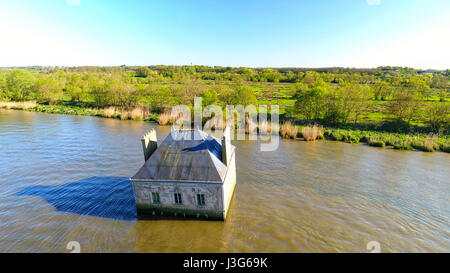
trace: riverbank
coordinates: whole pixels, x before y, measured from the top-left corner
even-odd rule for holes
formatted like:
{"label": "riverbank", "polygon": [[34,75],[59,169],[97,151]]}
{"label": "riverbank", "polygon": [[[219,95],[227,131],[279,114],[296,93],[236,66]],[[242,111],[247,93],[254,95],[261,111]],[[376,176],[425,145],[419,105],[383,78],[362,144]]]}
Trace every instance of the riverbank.
{"label": "riverbank", "polygon": [[[362,143],[366,143],[370,146],[382,148],[389,147],[400,150],[416,150],[428,152],[440,151],[450,153],[450,139],[448,135],[426,134],[409,134],[391,133],[372,131],[335,128],[328,128],[316,125],[310,126],[305,126],[293,125],[290,121],[286,121],[281,125],[280,132],[280,137],[308,141],[319,141],[323,139],[338,141],[355,144]],[[161,125],[167,125],[173,122],[167,113],[159,114],[149,112],[145,107],[138,107],[131,109],[126,109],[114,107],[109,107],[102,109],[81,107],[70,105],[47,105],[39,104],[33,101],[26,101],[24,102],[0,102],[0,108],[52,114],[58,114],[88,116],[93,116],[105,118],[112,118],[124,120],[136,120],[152,122],[156,122]]]}
{"label": "riverbank", "polygon": [[47,105],[39,104],[33,101],[27,101],[23,102],[0,102],[0,108],[17,110],[21,110],[33,112],[38,112],[52,114],[78,115],[83,116],[95,116],[105,118],[112,118],[124,120],[132,120],[149,121],[158,122],[159,115],[155,113],[151,113],[143,107],[138,107],[131,109],[126,109],[115,107],[109,107],[101,109],[75,106],[71,105]]}
{"label": "riverbank", "polygon": [[450,139],[448,135],[426,134],[410,134],[390,133],[373,131],[357,130],[334,128],[323,128],[325,127],[315,125],[311,126],[297,126],[288,121],[281,126],[280,134],[283,138],[287,138],[308,141],[316,141],[324,139],[335,141],[339,141],[353,144],[366,143],[370,146],[384,148],[389,146],[398,150],[416,150],[426,152],[442,151],[443,152],[450,153]]}

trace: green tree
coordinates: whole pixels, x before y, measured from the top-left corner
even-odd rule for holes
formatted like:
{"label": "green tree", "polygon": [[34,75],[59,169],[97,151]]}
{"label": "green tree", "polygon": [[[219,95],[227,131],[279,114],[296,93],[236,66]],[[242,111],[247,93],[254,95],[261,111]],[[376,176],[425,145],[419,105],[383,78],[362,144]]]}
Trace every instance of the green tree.
{"label": "green tree", "polygon": [[418,76],[414,76],[409,80],[408,85],[412,90],[419,93],[426,99],[428,99],[431,95],[431,89],[426,80],[426,79],[423,78]]}
{"label": "green tree", "polygon": [[368,112],[373,105],[372,96],[373,98],[373,90],[374,89],[369,86],[358,86],[358,87],[353,95],[353,101],[352,116],[354,123],[358,122],[361,115]]}
{"label": "green tree", "polygon": [[136,106],[137,98],[137,88],[131,84],[130,84],[116,79],[106,83],[107,96],[110,104],[118,106],[127,107]]}
{"label": "green tree", "polygon": [[219,100],[221,104],[221,106],[225,107],[227,105],[231,105],[233,104],[234,96],[233,98],[234,91],[231,87],[227,86],[218,86],[214,88],[218,91],[219,96]]}
{"label": "green tree", "polygon": [[137,68],[135,73],[136,77],[141,77],[145,78],[149,76],[151,72],[151,70],[147,67],[142,67],[142,66]]}
{"label": "green tree", "polygon": [[162,112],[167,109],[176,105],[180,102],[179,98],[175,97],[171,89],[167,87],[160,87],[156,88],[151,88],[148,90],[149,94],[149,102],[148,102],[151,107],[153,111]]}
{"label": "green tree", "polygon": [[251,105],[257,105],[257,101],[254,89],[249,86],[241,86],[239,87],[238,87],[233,96],[233,101],[235,105],[239,105],[240,104],[244,106]]}
{"label": "green tree", "polygon": [[247,81],[252,81],[253,77],[254,79],[255,74],[254,70],[250,68],[241,68],[240,71],[242,78]]}
{"label": "green tree", "polygon": [[108,95],[107,87],[105,83],[105,82],[98,81],[92,80],[90,84],[90,91],[91,95],[94,100],[97,107],[102,107],[110,105],[112,105],[112,101],[110,99]]}
{"label": "green tree", "polygon": [[424,109],[424,122],[431,127],[436,130],[440,129],[438,128],[449,126],[450,120],[450,103],[448,102],[434,102],[432,103],[428,103]]}
{"label": "green tree", "polygon": [[321,109],[324,121],[331,124],[336,124],[345,122],[348,117],[350,113],[349,107],[344,104],[349,100],[342,97],[343,93],[340,89],[332,89],[322,95],[321,102]]}
{"label": "green tree", "polygon": [[63,94],[62,89],[59,84],[54,78],[49,77],[45,77],[40,79],[36,82],[36,96],[38,100],[38,102],[42,103],[46,103],[53,104],[60,99],[61,99]]}
{"label": "green tree", "polygon": [[429,87],[440,89],[446,89],[449,87],[449,83],[448,79],[444,76],[440,75],[434,75],[432,81],[431,86]]}
{"label": "green tree", "polygon": [[203,93],[202,98],[203,106],[205,107],[209,105],[217,104],[219,100],[218,97],[218,93],[213,89],[208,89]]}
{"label": "green tree", "polygon": [[393,98],[389,103],[388,108],[388,113],[394,116],[395,119],[405,121],[409,124],[413,118],[417,116],[419,112],[421,105],[421,99],[420,95],[404,88],[401,88],[394,93]]}
{"label": "green tree", "polygon": [[367,111],[371,104],[371,99],[373,95],[372,89],[368,86],[358,84],[348,83],[338,89],[334,98],[336,108],[331,114],[330,118],[332,118],[337,122],[344,123],[344,124],[348,122],[351,117],[356,124],[361,114]]}
{"label": "green tree", "polygon": [[0,72],[0,101],[3,100],[7,99],[6,88],[6,75],[4,73]]}
{"label": "green tree", "polygon": [[387,97],[390,96],[391,92],[391,88],[388,83],[387,83],[383,81],[375,85],[374,90],[374,99],[376,100],[380,100],[384,101],[387,100]]}
{"label": "green tree", "polygon": [[322,80],[319,73],[314,71],[307,71],[304,75],[302,82],[310,86],[312,86],[313,83]]}
{"label": "green tree", "polygon": [[264,69],[261,73],[263,78],[270,82],[278,83],[281,77],[281,74],[273,69],[267,68],[268,69]]}
{"label": "green tree", "polygon": [[67,85],[66,87],[66,91],[68,95],[70,95],[72,101],[82,102],[86,97],[87,95],[87,90],[81,87],[74,85]]}
{"label": "green tree", "polygon": [[[76,73],[73,73],[68,75],[65,89],[67,93],[71,98],[72,101],[76,101],[80,102],[86,99],[87,97],[89,88],[88,87],[88,81],[83,80],[83,78],[80,74]],[[90,75],[92,74],[88,74],[86,75]]]}
{"label": "green tree", "polygon": [[181,85],[176,86],[172,86],[168,87],[171,89],[172,96],[177,97],[177,99],[181,104],[186,105],[193,105],[194,99],[196,97],[200,97],[207,89],[207,87],[197,80],[188,79]]}
{"label": "green tree", "polygon": [[10,99],[15,100],[23,100],[32,98],[32,93],[35,80],[34,76],[29,71],[18,69],[8,70],[6,77],[6,85],[7,95]]}
{"label": "green tree", "polygon": [[296,101],[295,106],[296,112],[302,114],[305,118],[307,120],[319,119],[322,118],[323,108],[325,102],[324,98],[328,91],[327,87],[318,86],[313,88],[304,90],[298,91],[295,96]]}

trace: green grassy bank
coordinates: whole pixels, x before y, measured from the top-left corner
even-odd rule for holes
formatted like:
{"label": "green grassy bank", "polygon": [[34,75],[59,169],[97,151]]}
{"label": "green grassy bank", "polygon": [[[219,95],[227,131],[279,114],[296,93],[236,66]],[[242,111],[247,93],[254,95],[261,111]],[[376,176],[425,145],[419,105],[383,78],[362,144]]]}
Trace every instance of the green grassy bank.
{"label": "green grassy bank", "polygon": [[335,141],[339,141],[353,144],[366,143],[370,146],[382,148],[389,147],[400,150],[415,150],[427,152],[441,151],[448,153],[450,152],[450,140],[449,135],[429,134],[413,134],[391,133],[374,131],[331,128],[325,128],[321,126],[301,126],[293,125],[289,122],[285,122],[280,129],[280,135],[285,138],[309,141],[315,141],[325,139]]}

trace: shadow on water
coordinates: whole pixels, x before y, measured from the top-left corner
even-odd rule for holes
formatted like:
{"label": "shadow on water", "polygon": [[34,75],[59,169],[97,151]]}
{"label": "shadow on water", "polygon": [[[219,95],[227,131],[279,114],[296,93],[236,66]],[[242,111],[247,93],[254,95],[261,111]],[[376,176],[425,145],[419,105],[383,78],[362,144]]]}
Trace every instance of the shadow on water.
{"label": "shadow on water", "polygon": [[133,191],[131,184],[128,178],[122,177],[93,177],[56,186],[32,186],[24,189],[16,194],[20,196],[37,196],[43,198],[51,205],[55,207],[58,211],[113,219],[120,220],[133,221],[137,219],[137,215]]}

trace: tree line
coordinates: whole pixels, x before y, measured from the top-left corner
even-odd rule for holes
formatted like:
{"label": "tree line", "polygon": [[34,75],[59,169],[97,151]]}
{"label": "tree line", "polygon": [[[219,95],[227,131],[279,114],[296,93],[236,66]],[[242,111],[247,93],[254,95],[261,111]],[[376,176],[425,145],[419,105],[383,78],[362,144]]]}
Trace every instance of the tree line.
{"label": "tree line", "polygon": [[383,114],[392,119],[407,123],[420,122],[435,130],[443,128],[448,131],[449,121],[449,104],[448,100],[450,76],[449,70],[441,71],[427,71],[396,67],[382,67],[374,69],[329,68],[319,69],[285,68],[243,68],[196,66],[148,66],[130,67],[126,66],[108,67],[84,66],[86,67],[33,67],[17,69],[7,68],[0,70],[0,100],[12,101],[35,100],[43,104],[55,104],[66,102],[92,107],[99,107],[115,106],[127,108],[143,106],[159,113],[175,105],[182,104],[192,106],[194,97],[202,96],[204,104],[217,104],[223,106],[230,104],[254,104],[266,100],[272,100],[275,95],[259,90],[253,83],[289,86],[283,96],[294,101],[293,106],[286,110],[288,116],[312,122],[323,122],[331,124],[339,124],[358,123],[365,114],[375,111],[376,106],[383,105]]}

